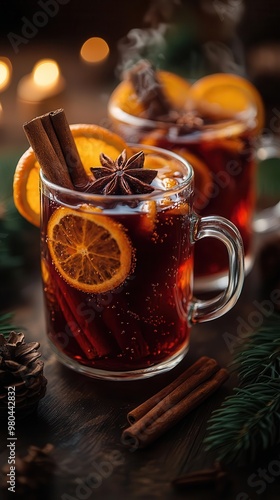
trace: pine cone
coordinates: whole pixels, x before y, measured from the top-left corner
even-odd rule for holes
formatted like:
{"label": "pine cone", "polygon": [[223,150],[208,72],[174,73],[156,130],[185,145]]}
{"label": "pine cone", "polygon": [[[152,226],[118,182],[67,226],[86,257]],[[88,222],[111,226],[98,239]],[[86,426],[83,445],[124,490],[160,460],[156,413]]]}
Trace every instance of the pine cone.
{"label": "pine cone", "polygon": [[7,340],[1,333],[0,336],[0,418],[7,418],[8,404],[8,393],[7,388],[11,386],[15,386],[15,412],[16,418],[22,418],[31,414],[37,407],[39,400],[45,395],[46,389],[47,381],[43,374],[43,370],[44,362],[38,359],[41,355],[37,350],[40,345],[38,342],[25,343],[24,333],[11,332]]}
{"label": "pine cone", "polygon": [[[56,467],[56,464],[51,454],[54,448],[52,444],[47,444],[43,449],[35,446],[29,446],[26,457],[20,457],[16,454],[15,465],[15,482],[16,498],[22,498],[30,500],[37,499],[49,498],[49,489],[51,485],[51,479],[54,475]],[[8,496],[7,483],[7,475],[10,470],[10,465],[6,465],[2,468],[1,489],[7,492],[8,499],[13,496]]]}

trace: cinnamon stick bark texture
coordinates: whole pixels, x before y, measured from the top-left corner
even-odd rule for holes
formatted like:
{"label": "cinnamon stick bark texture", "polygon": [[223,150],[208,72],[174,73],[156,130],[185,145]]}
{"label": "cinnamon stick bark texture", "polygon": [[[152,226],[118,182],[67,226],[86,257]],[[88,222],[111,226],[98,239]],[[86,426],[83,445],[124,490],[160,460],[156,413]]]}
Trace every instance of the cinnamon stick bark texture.
{"label": "cinnamon stick bark texture", "polygon": [[38,117],[24,124],[23,127],[30,144],[34,151],[36,157],[46,177],[52,182],[56,184],[69,189],[86,190],[90,183],[89,178],[86,173],[82,163],[72,134],[63,109],[59,109]]}
{"label": "cinnamon stick bark texture", "polygon": [[[78,344],[82,351],[89,360],[91,360],[95,358],[97,354],[94,348],[82,331],[76,321],[74,316],[60,289],[56,295],[56,299],[58,304],[62,311],[66,321],[67,321],[67,325],[70,330],[71,326],[71,336],[75,338],[75,340]],[[70,332],[67,332],[67,335],[70,335]]]}
{"label": "cinnamon stick bark texture", "polygon": [[[206,365],[204,373],[206,380],[199,384],[196,388],[189,392],[180,400],[173,405],[172,401],[176,401],[176,397],[168,395],[164,398],[162,402],[157,405],[129,428],[124,430],[122,434],[122,443],[132,449],[143,448],[147,446],[157,439],[203,402],[219,388],[227,379],[229,375],[227,370],[222,368],[217,370],[213,375],[213,364],[211,363]],[[184,383],[188,386],[188,380]]]}
{"label": "cinnamon stick bark texture", "polygon": [[62,308],[62,311],[66,313],[65,317],[68,323],[69,328],[73,327],[75,330],[75,337],[78,342],[84,343],[86,350],[84,350],[84,354],[91,359],[97,356],[108,356],[116,347],[113,339],[111,340],[102,329],[102,324],[100,325],[97,319],[93,317],[91,321],[87,321],[83,314],[79,314],[80,308],[79,310],[80,303],[70,294],[68,292],[63,278],[53,271],[53,279],[58,288],[57,299],[60,294],[63,297],[68,307],[68,310]]}
{"label": "cinnamon stick bark texture", "polygon": [[56,153],[61,164],[63,169],[68,169],[61,147],[51,121],[50,114],[51,113],[48,113],[36,119],[42,122],[43,126],[48,137]]}
{"label": "cinnamon stick bark texture", "polygon": [[221,468],[220,464],[215,464],[214,468],[208,469],[196,470],[173,480],[172,483],[175,489],[182,491],[196,489],[199,487],[207,488],[212,487],[218,492],[222,492],[228,484],[229,482],[228,474]]}
{"label": "cinnamon stick bark texture", "polygon": [[140,60],[128,73],[128,77],[131,82],[139,100],[145,109],[145,117],[152,119],[155,119],[163,115],[167,115],[171,110],[171,106],[166,96],[165,95],[160,82],[157,77],[156,71],[149,62],[145,60]]}
{"label": "cinnamon stick bark texture", "polygon": [[63,109],[59,109],[49,113],[50,119],[64,157],[72,181],[76,190],[85,190],[89,183],[89,179],[86,173],[80,158],[76,145]]}
{"label": "cinnamon stick bark texture", "polygon": [[23,128],[31,146],[46,178],[55,184],[62,186],[69,189],[73,189],[73,184],[70,177],[66,164],[61,162],[46,131],[42,122],[41,117],[38,117],[24,124]]}
{"label": "cinnamon stick bark texture", "polygon": [[[205,356],[203,356],[194,363],[176,379],[157,393],[137,407],[128,413],[127,417],[130,424],[133,424],[145,415],[161,401],[170,394],[179,386],[205,365],[209,361],[212,359]],[[218,365],[215,360],[211,360],[216,364],[218,369]]]}
{"label": "cinnamon stick bark texture", "polygon": [[136,360],[149,354],[149,347],[145,340],[137,320],[131,316],[127,319],[127,323],[129,323],[125,329],[123,327],[120,323],[120,316],[126,317],[129,307],[125,300],[119,295],[117,302],[115,307],[104,308],[102,315],[105,330],[109,329],[120,348],[123,353],[127,353],[131,358]]}

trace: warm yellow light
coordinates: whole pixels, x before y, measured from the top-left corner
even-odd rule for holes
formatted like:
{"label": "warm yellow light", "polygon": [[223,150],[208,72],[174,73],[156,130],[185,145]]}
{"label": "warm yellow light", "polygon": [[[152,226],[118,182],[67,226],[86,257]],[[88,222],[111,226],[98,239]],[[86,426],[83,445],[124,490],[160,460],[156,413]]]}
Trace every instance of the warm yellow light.
{"label": "warm yellow light", "polygon": [[10,82],[12,70],[12,66],[11,63],[8,58],[2,57],[4,58],[0,58],[0,91],[4,90],[8,85]]}
{"label": "warm yellow light", "polygon": [[34,81],[38,86],[43,87],[49,87],[53,86],[58,82],[60,74],[59,67],[55,60],[49,59],[43,59],[37,63],[34,67],[32,72]]}
{"label": "warm yellow light", "polygon": [[35,65],[31,73],[22,77],[18,84],[18,96],[21,101],[32,102],[40,102],[60,94],[65,89],[65,81],[60,72],[60,69],[56,61],[51,59],[42,59]]}
{"label": "warm yellow light", "polygon": [[104,39],[97,37],[92,37],[86,41],[83,45],[81,49],[80,54],[83,60],[89,63],[99,63],[106,59],[109,54],[110,49],[107,43]]}

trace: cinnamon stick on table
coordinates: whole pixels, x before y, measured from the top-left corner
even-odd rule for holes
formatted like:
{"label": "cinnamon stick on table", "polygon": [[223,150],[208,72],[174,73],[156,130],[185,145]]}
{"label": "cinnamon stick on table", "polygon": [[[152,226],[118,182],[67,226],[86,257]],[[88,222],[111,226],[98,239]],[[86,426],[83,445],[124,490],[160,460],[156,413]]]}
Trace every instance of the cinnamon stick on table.
{"label": "cinnamon stick on table", "polygon": [[[128,413],[127,418],[130,424],[134,423],[144,416],[146,414],[167,396],[173,392],[176,388],[182,384],[207,363],[211,358],[204,356],[201,357],[177,378],[172,382],[150,398],[134,409]],[[216,364],[218,370],[218,365],[215,360],[211,360]]]}
{"label": "cinnamon stick on table", "polygon": [[193,471],[188,473],[173,480],[172,483],[175,489],[183,491],[200,487],[210,487],[214,488],[218,492],[223,492],[225,488],[228,484],[229,480],[227,472],[222,469],[220,463],[216,462],[213,468],[198,470]]}
{"label": "cinnamon stick on table", "polygon": [[197,407],[218,389],[227,379],[229,375],[227,369],[219,368],[215,361],[210,358],[208,358],[205,364],[170,393],[166,395],[161,402],[157,404],[129,428],[124,430],[122,434],[122,440],[123,444],[133,448],[133,449],[142,448],[150,444],[177,423],[185,416]]}

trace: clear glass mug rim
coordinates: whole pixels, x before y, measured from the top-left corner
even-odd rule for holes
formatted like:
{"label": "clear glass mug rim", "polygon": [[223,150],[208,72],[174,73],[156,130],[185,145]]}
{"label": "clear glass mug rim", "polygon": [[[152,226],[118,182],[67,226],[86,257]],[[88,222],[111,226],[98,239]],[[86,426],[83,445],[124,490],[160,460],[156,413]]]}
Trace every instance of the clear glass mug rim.
{"label": "clear glass mug rim", "polygon": [[143,201],[159,199],[177,194],[190,187],[193,182],[194,176],[194,171],[192,165],[186,160],[177,154],[167,150],[153,146],[148,146],[141,144],[127,143],[128,147],[136,148],[140,150],[145,150],[163,155],[179,162],[183,166],[186,176],[176,187],[160,191],[161,190],[156,189],[150,193],[127,195],[108,195],[88,193],[82,191],[72,190],[56,184],[51,181],[46,177],[40,168],[40,178],[44,185],[46,185],[50,190],[57,191],[64,195],[73,196],[82,200],[85,202],[102,202],[106,201],[119,202],[134,201],[136,200],[140,202]]}
{"label": "clear glass mug rim", "polygon": [[[204,135],[204,134],[217,132],[222,129],[226,129],[227,130],[236,125],[236,122],[244,127],[254,128],[254,121],[257,117],[257,108],[251,101],[247,108],[243,111],[233,114],[232,117],[225,120],[218,120],[209,124],[206,126],[202,126],[201,129],[188,133],[189,137]],[[172,128],[180,130],[184,125],[137,116],[128,113],[113,103],[109,102],[108,107],[109,115],[124,124],[139,127],[145,127],[151,129],[159,128],[168,129]]]}

